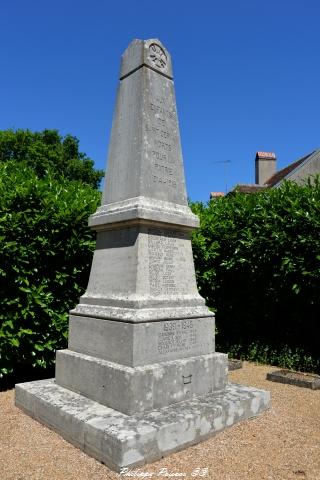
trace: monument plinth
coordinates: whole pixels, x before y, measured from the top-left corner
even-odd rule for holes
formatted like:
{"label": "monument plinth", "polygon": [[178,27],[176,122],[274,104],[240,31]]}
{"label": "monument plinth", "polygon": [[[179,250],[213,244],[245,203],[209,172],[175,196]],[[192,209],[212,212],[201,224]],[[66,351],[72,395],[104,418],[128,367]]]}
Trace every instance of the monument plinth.
{"label": "monument plinth", "polygon": [[38,420],[54,428],[70,441],[116,470],[125,467],[139,465],[196,442],[235,422],[257,414],[269,406],[269,393],[251,388],[227,384],[227,355],[215,352],[214,333],[214,317],[197,291],[190,237],[192,230],[198,226],[198,219],[188,208],[170,55],[159,40],[133,40],[122,57],[119,85],[110,141],[105,190],[102,205],[89,220],[89,224],[97,233],[97,242],[87,289],[76,308],[70,312],[68,350],[57,351],[55,379],[16,385],[16,404]]}

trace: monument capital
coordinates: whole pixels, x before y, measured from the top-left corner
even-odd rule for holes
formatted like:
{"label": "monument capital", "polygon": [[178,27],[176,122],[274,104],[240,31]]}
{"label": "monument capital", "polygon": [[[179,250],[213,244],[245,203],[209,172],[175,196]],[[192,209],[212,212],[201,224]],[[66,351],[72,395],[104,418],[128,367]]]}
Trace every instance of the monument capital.
{"label": "monument capital", "polygon": [[170,54],[163,45],[159,39],[152,39],[144,40],[136,39],[132,41],[123,54],[121,59],[120,80],[126,77],[143,66],[147,67],[171,79],[173,78],[171,58]]}

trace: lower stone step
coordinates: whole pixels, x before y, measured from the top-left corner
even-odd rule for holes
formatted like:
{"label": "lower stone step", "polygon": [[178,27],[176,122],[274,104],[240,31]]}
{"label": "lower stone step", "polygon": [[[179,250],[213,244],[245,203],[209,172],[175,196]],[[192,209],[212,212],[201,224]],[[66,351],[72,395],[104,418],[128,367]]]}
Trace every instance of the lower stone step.
{"label": "lower stone step", "polygon": [[205,395],[211,392],[222,390],[227,382],[227,354],[214,353],[134,367],[119,364],[68,350],[58,350],[56,356],[56,366],[55,381],[60,386],[89,398],[99,403],[129,415],[141,412],[157,409],[195,397]]}
{"label": "lower stone step", "polygon": [[135,414],[130,416],[105,406],[57,385],[53,379],[16,384],[16,406],[40,422],[56,431],[76,446],[114,470],[119,472],[123,468],[128,467],[133,468],[157,460],[171,453],[197,443],[222,430],[240,421],[256,416],[270,406],[270,394],[266,391],[236,384],[228,384],[225,390],[181,402],[156,410]]}

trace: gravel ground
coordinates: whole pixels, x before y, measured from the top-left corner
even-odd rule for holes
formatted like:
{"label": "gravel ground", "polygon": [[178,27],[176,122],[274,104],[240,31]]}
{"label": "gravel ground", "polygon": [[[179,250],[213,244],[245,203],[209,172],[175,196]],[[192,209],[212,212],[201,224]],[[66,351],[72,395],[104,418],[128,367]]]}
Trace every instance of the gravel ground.
{"label": "gravel ground", "polygon": [[30,418],[14,407],[14,390],[0,392],[0,480],[98,480],[128,478],[204,478],[216,480],[280,480],[295,479],[320,480],[320,392],[294,386],[271,382],[265,379],[267,372],[274,370],[274,367],[256,365],[245,362],[243,369],[231,372],[229,376],[231,381],[261,388],[271,391],[272,401],[272,408],[257,418],[244,422],[224,431],[204,442],[134,471],[129,471],[130,475],[118,475],[66,442],[56,434]]}

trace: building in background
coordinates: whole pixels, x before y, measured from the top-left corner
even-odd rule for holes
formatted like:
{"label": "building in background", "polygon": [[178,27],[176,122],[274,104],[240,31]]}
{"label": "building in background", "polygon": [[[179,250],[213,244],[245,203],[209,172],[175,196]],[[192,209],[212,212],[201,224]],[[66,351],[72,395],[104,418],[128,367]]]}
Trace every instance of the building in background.
{"label": "building in background", "polygon": [[225,196],[226,195],[222,192],[210,192],[210,200]]}
{"label": "building in background", "polygon": [[255,159],[255,184],[239,184],[234,187],[233,191],[236,191],[244,193],[253,193],[268,188],[278,188],[284,180],[288,180],[303,184],[307,179],[320,173],[320,148],[299,159],[290,164],[286,167],[276,172],[276,163],[277,161],[275,153],[271,152],[265,152],[257,151]]}

